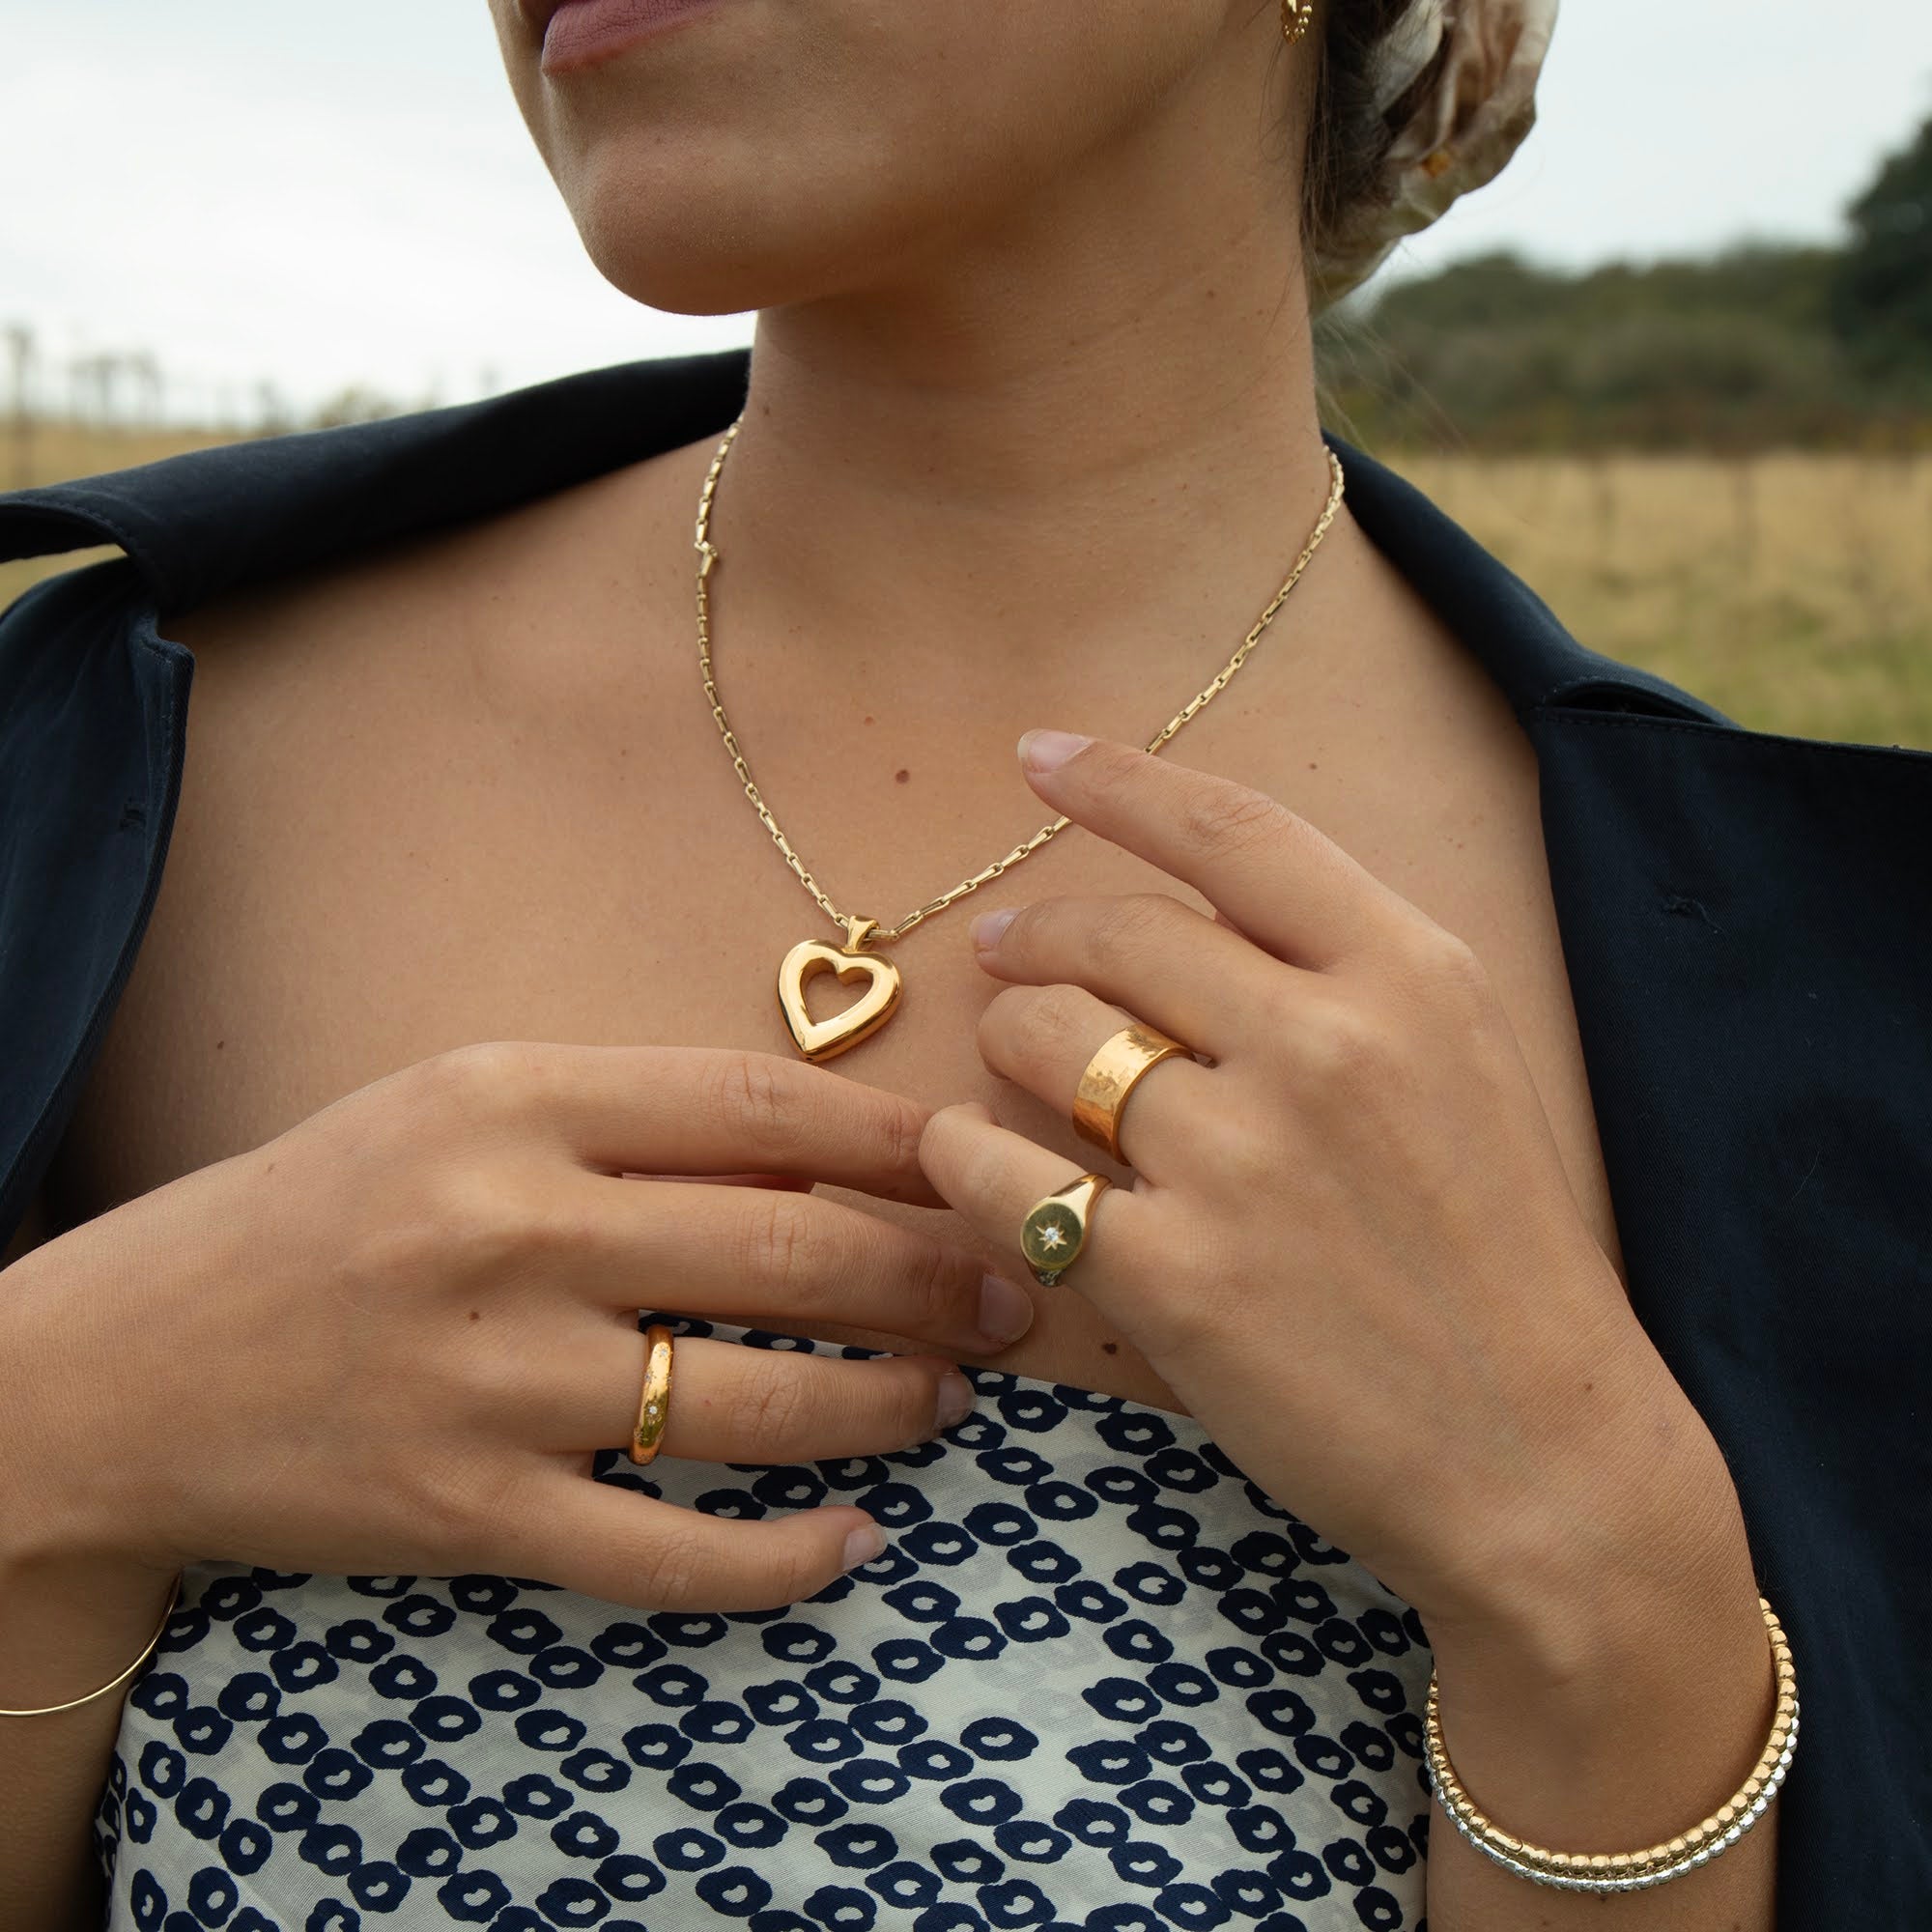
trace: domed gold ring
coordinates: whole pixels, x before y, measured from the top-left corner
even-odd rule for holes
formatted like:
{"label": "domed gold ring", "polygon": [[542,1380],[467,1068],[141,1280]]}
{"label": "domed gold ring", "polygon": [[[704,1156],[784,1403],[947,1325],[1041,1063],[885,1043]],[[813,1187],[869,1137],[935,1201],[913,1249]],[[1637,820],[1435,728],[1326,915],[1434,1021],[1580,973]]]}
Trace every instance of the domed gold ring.
{"label": "domed gold ring", "polygon": [[627,1454],[634,1464],[649,1464],[659,1452],[668,1418],[671,1380],[673,1343],[673,1332],[667,1324],[653,1323],[645,1330],[645,1361],[638,1417]]}

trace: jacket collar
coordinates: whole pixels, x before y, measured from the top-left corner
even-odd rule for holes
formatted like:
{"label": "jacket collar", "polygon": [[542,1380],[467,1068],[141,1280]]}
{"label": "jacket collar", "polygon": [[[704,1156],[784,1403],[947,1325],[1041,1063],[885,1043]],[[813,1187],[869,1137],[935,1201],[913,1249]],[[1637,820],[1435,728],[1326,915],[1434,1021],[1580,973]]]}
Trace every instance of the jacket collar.
{"label": "jacket collar", "polygon": [[[142,571],[161,613],[190,608],[237,585],[315,565],[378,543],[485,517],[726,428],[745,403],[752,351],[733,350],[627,363],[556,379],[482,401],[367,423],[228,444],[0,497],[0,561],[111,541]],[[1533,591],[1418,491],[1372,457],[1328,436],[1346,469],[1349,505],[1358,524],[1483,663],[1524,723],[1541,706],[1571,703],[1732,724],[1716,707],[1656,675],[1584,648]]]}

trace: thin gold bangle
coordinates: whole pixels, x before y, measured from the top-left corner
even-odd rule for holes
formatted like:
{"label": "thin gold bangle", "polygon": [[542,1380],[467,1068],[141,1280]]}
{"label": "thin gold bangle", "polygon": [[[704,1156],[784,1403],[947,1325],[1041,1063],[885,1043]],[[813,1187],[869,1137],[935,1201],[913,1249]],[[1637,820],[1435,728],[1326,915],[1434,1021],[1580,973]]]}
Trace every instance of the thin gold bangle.
{"label": "thin gold bangle", "polygon": [[164,1631],[178,1600],[185,1573],[178,1572],[165,1608],[154,1634],[135,1660],[112,1680],[83,1696],[59,1704],[32,1709],[0,1709],[0,1717],[16,1718],[49,1715],[72,1709],[94,1700],[118,1687],[133,1675],[154,1650]]}

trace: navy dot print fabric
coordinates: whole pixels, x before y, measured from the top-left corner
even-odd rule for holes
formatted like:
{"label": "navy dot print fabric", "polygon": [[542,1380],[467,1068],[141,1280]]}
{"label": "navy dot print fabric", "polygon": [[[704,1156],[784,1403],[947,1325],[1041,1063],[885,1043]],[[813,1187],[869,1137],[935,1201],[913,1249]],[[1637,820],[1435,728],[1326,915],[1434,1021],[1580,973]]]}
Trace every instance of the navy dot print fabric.
{"label": "navy dot print fabric", "polygon": [[[95,1825],[114,1932],[371,1932],[385,1925],[660,1932],[737,1924],[752,1932],[1387,1932],[1423,1927],[1428,1804],[1420,1722],[1432,1660],[1415,1611],[1248,1481],[1190,1418],[1065,1385],[969,1367],[980,1406],[939,1440],[893,1455],[780,1467],[598,1458],[597,1479],[722,1516],[761,1517],[833,1500],[860,1503],[889,1529],[889,1548],[810,1599],[772,1610],[724,1614],[642,1613],[522,1577],[296,1576],[220,1562],[193,1566],[158,1651],[131,1689]],[[675,1331],[779,1349],[872,1351],[667,1317]]]}

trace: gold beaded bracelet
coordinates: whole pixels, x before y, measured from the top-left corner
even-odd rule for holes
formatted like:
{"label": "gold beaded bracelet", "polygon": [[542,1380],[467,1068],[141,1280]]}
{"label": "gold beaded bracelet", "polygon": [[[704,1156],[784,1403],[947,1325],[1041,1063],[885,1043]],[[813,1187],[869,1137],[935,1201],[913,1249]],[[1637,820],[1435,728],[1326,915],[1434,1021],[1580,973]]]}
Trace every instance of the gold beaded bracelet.
{"label": "gold beaded bracelet", "polygon": [[1474,1804],[1457,1777],[1446,1751],[1439,1722],[1437,1682],[1433,1671],[1428,1690],[1425,1733],[1430,1789],[1464,1838],[1511,1871],[1545,1886],[1605,1893],[1647,1889],[1704,1865],[1736,1843],[1762,1816],[1783,1781],[1794,1751],[1799,1723],[1795,1675],[1790,1648],[1769,1602],[1758,1596],[1768,1632],[1776,1674],[1776,1713],[1770,1736],[1756,1766],[1734,1797],[1693,1829],[1663,1843],[1637,1852],[1618,1854],[1563,1853],[1533,1846],[1500,1830]]}
{"label": "gold beaded bracelet", "polygon": [[0,1709],[0,1717],[14,1718],[49,1715],[76,1708],[105,1694],[131,1677],[154,1650],[161,1637],[178,1600],[185,1573],[177,1573],[168,1603],[153,1634],[134,1661],[109,1682],[80,1697],[58,1704],[31,1709]]}

